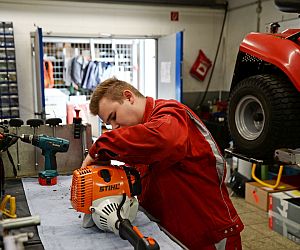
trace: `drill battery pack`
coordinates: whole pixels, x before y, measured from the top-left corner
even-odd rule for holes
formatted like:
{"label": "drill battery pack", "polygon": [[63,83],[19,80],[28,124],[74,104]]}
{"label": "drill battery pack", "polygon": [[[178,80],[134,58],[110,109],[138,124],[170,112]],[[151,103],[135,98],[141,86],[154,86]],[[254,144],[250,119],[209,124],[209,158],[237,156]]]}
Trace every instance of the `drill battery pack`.
{"label": "drill battery pack", "polygon": [[39,172],[38,179],[40,185],[45,186],[49,186],[56,185],[57,183],[57,176],[58,174],[56,170],[44,170],[46,171]]}

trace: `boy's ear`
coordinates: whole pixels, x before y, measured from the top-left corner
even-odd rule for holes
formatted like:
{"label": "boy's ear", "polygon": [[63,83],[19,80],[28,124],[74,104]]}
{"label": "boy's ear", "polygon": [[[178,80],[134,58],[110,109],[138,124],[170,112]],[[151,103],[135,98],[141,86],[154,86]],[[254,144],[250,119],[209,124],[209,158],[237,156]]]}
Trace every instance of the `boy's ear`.
{"label": "boy's ear", "polygon": [[123,97],[124,95],[125,99],[130,101],[130,103],[133,103],[134,101],[134,97],[133,93],[129,90],[124,90],[123,93]]}

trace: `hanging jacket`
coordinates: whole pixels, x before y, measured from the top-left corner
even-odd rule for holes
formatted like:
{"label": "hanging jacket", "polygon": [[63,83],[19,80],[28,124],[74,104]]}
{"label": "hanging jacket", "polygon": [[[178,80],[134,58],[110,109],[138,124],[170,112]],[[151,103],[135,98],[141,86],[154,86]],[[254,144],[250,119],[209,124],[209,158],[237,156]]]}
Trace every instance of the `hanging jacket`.
{"label": "hanging jacket", "polygon": [[142,193],[139,198],[140,204],[153,216],[159,220],[161,225],[190,249],[204,249],[228,237],[239,234],[243,229],[243,225],[229,197],[225,183],[225,162],[216,144],[208,131],[199,119],[189,108],[174,100],[157,100],[147,97],[146,106],[142,123],[137,125],[124,128],[119,128],[105,133],[94,143],[89,152],[93,158],[107,159],[115,159],[132,165],[143,164],[137,167],[141,174],[142,182]]}
{"label": "hanging jacket", "polygon": [[99,62],[95,61],[90,61],[85,72],[85,74],[83,77],[82,83],[82,87],[83,89],[94,90],[96,86],[100,83],[100,77],[99,66]]}
{"label": "hanging jacket", "polygon": [[71,62],[71,78],[74,84],[75,83],[77,85],[81,87],[82,85],[82,81],[86,71],[89,61],[84,58],[84,57],[80,55],[81,56],[74,57]]}
{"label": "hanging jacket", "polygon": [[44,84],[45,88],[53,88],[54,86],[54,74],[53,69],[54,71],[53,63],[49,60],[45,60],[43,61],[44,73]]}

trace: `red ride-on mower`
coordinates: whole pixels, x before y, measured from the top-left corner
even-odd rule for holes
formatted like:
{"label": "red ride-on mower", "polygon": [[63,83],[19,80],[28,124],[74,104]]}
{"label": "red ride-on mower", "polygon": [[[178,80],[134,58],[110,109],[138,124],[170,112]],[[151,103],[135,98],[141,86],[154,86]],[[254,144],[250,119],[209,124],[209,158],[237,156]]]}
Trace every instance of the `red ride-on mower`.
{"label": "red ride-on mower", "polygon": [[[280,33],[276,33],[276,24],[270,33],[251,33],[247,35],[241,43],[237,58],[234,74],[231,86],[228,110],[228,124],[231,136],[233,140],[235,150],[244,155],[269,162],[273,162],[274,151],[279,148],[290,148],[294,149],[300,146],[300,29],[288,29]],[[291,12],[300,13],[300,1],[296,0],[276,0],[275,3],[280,10]]]}

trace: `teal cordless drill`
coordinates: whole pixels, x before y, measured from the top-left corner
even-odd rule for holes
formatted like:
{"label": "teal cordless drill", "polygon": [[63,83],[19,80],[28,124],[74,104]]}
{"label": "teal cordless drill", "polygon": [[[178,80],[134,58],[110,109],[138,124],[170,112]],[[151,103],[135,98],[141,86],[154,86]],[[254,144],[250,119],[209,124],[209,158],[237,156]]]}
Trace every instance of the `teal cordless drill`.
{"label": "teal cordless drill", "polygon": [[42,154],[45,158],[45,167],[44,171],[39,171],[39,183],[42,185],[55,185],[57,182],[57,177],[58,173],[57,171],[56,152],[67,152],[69,147],[69,141],[65,139],[55,137],[51,137],[46,135],[38,135],[22,134],[19,138],[24,142],[29,143],[41,149],[42,149]]}

